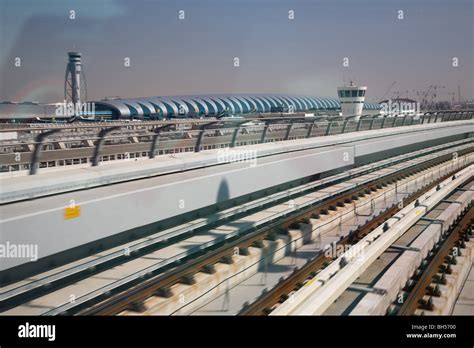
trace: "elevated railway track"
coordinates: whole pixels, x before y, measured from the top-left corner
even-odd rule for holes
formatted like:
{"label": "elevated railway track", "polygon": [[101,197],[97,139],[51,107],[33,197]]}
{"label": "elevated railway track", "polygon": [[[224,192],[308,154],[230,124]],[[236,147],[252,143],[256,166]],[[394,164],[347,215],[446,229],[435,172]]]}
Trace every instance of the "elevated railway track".
{"label": "elevated railway track", "polygon": [[[438,176],[444,176],[456,169],[468,165],[472,159],[472,144],[468,140],[428,150],[422,150],[373,164],[360,167],[336,176],[295,188],[233,209],[214,220],[200,221],[168,231],[160,232],[153,236],[103,252],[86,260],[74,263],[18,283],[10,284],[0,296],[2,308],[9,308],[4,314],[59,314],[79,312],[89,306],[141,283],[165,273],[168,280],[155,286],[163,295],[176,279],[186,279],[199,268],[212,268],[213,261],[229,259],[229,250],[244,250],[278,231],[287,229],[295,223],[319,214],[323,215],[340,207],[351,206],[355,195],[369,193],[388,185],[396,186],[396,180],[422,170],[426,171],[418,185],[426,184],[425,180],[434,180]],[[430,167],[443,165],[443,169],[428,174]],[[210,221],[212,226],[210,232],[207,227]],[[265,214],[265,209],[274,212]],[[75,301],[69,301],[72,294]],[[296,203],[289,205],[289,200]],[[127,297],[135,298],[128,293]]]}

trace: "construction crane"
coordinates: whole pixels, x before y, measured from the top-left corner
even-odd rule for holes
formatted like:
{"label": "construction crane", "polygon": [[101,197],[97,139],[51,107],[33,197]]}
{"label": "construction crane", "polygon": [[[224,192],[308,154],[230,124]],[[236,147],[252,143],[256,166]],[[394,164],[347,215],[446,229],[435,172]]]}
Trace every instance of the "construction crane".
{"label": "construction crane", "polygon": [[437,97],[437,89],[443,89],[446,87],[444,86],[433,85],[433,91],[431,95],[430,104],[430,108],[432,109],[436,109]]}
{"label": "construction crane", "polygon": [[416,92],[417,96],[421,96],[421,101],[420,103],[421,109],[435,109],[436,107],[437,98],[438,94],[438,89],[444,89],[445,87],[446,86],[434,85],[430,85],[426,91],[422,92]]}
{"label": "construction crane", "polygon": [[379,100],[382,101],[386,98],[385,97],[390,91],[396,83],[396,81],[393,81],[391,85],[388,87],[386,91],[383,95]]}
{"label": "construction crane", "polygon": [[422,109],[426,109],[428,104],[428,96],[432,89],[433,85],[430,85],[426,91],[424,92],[417,93],[417,94],[422,96],[420,105]]}
{"label": "construction crane", "polygon": [[450,93],[446,93],[451,96],[451,105],[454,105],[455,103],[455,97],[456,93],[454,92],[448,92]]}

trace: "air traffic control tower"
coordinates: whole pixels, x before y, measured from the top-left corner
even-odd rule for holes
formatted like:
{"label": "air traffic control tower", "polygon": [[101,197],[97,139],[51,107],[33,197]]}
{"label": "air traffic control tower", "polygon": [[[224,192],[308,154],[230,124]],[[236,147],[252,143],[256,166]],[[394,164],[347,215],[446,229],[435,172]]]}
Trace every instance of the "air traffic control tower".
{"label": "air traffic control tower", "polygon": [[87,101],[85,78],[84,73],[82,69],[81,57],[81,53],[77,52],[68,52],[69,60],[66,69],[64,89],[64,96],[65,100],[72,102],[74,104],[80,103],[82,100]]}
{"label": "air traffic control tower", "polygon": [[338,94],[339,100],[341,107],[341,114],[344,119],[351,117],[350,118],[357,121],[362,114],[365,99],[365,95],[367,88],[366,86],[357,86],[351,81],[349,86],[338,87]]}

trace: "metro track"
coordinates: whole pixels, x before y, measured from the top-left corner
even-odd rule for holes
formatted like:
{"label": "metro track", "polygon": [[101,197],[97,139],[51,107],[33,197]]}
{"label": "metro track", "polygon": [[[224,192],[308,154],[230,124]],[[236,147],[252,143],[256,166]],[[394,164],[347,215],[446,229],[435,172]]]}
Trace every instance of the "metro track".
{"label": "metro track", "polygon": [[[448,214],[447,209],[452,210],[453,206],[459,203],[446,203],[450,201],[455,201],[463,190],[472,186],[472,180],[453,192],[434,208],[427,213],[415,224],[410,228],[390,247],[381,255],[374,262],[324,313],[324,315],[395,315],[400,307],[414,309],[410,314],[414,314],[418,304],[418,299],[414,296],[421,296],[421,289],[427,290],[429,284],[420,280],[418,283],[412,280],[408,280],[403,292],[397,294],[398,282],[403,282],[404,276],[400,276],[400,281],[397,277],[400,267],[411,269],[412,267],[404,260],[411,259],[421,256],[425,249],[418,246],[426,244],[425,240],[439,230],[437,226],[439,220]],[[453,236],[450,232],[459,228],[465,228],[459,224],[463,218],[469,220],[473,211],[468,205],[456,218],[452,226],[444,234]],[[455,244],[445,243],[443,238],[428,252],[429,258],[439,259],[445,257],[446,253],[439,249],[436,245],[443,245],[445,250]],[[436,266],[430,267],[422,266],[422,270],[435,273]],[[417,271],[411,278],[420,279],[420,272]],[[370,305],[376,307],[377,311],[369,312]],[[388,305],[390,300],[396,295],[393,305]],[[431,244],[427,244],[426,248],[430,249]],[[419,287],[412,290],[415,284]]]}
{"label": "metro track", "polygon": [[[403,302],[402,313],[404,308],[416,308],[420,296],[431,289],[426,284],[436,266],[426,266],[428,261],[422,261],[426,255],[435,260],[444,259],[451,249],[455,240],[459,239],[459,230],[465,231],[461,237],[466,238],[465,228],[472,218],[473,166],[460,171],[428,191],[422,198],[418,198],[392,217],[387,216],[388,220],[360,240],[354,247],[355,253],[346,252],[329,265],[327,271],[324,266],[318,271],[313,270],[313,276],[289,296],[282,297],[266,314],[277,315],[319,314],[328,315],[377,315],[396,314]],[[418,283],[410,279],[400,295],[399,289],[419,262],[428,275]],[[413,277],[418,280],[423,272],[417,271]],[[452,241],[444,244],[445,240]]]}
{"label": "metro track", "polygon": [[[130,290],[114,296],[110,299],[91,308],[80,312],[80,314],[92,314],[109,315],[118,314],[129,309],[139,312],[144,312],[143,303],[148,297],[156,295],[167,297],[171,295],[171,289],[173,285],[179,282],[185,282],[192,284],[194,280],[192,276],[198,272],[208,272],[216,262],[231,262],[230,258],[237,248],[241,251],[245,251],[251,246],[263,246],[263,239],[275,239],[274,230],[283,231],[293,224],[308,218],[308,214],[313,215],[315,211],[322,212],[335,210],[342,205],[352,202],[354,197],[354,192],[348,192],[347,194],[338,196],[302,214],[284,222],[278,222],[272,226],[269,226],[249,236],[241,238],[199,258],[189,262],[185,265],[169,272],[138,285]],[[359,191],[358,194],[376,191],[376,187],[381,188],[381,184],[376,184],[369,189],[367,188],[363,191]],[[396,205],[387,210],[387,212],[393,214],[397,207]],[[373,228],[378,222],[369,222],[367,228]],[[355,236],[351,236],[341,240],[342,243]],[[448,174],[442,178],[447,178]]]}
{"label": "metro track", "polygon": [[[288,299],[291,295],[305,284],[316,276],[317,272],[325,268],[337,258],[329,257],[324,253],[319,254],[321,255],[309,260],[303,267],[297,269],[287,278],[283,280],[275,287],[269,291],[263,294],[254,302],[244,307],[238,315],[267,315],[277,306],[283,301]],[[401,205],[394,205],[389,208],[359,228],[351,235],[346,236],[337,244],[342,245],[353,245],[383,223],[397,212],[401,210],[401,207],[406,205],[414,201],[444,180],[452,174],[448,174],[439,178],[426,187],[412,194],[404,199]]]}
{"label": "metro track", "polygon": [[466,244],[474,238],[474,206],[471,206],[463,216],[459,217],[454,225],[440,243],[435,247],[433,251],[420,267],[407,286],[403,290],[406,295],[403,304],[395,305],[391,313],[393,315],[426,315],[427,312],[432,312],[435,306],[433,303],[433,296],[438,298],[443,295],[439,285],[446,285],[446,275],[452,274],[452,265],[456,265],[456,258],[462,255],[466,250]]}
{"label": "metro track", "polygon": [[[199,260],[190,268],[186,267],[169,277],[165,276],[152,280],[146,284],[142,284],[129,292],[125,292],[106,302],[83,312],[83,314],[94,314],[107,315],[128,313],[163,314],[159,312],[155,313],[146,310],[144,305],[151,296],[164,296],[163,288],[172,293],[172,285],[185,279],[193,279],[192,275],[198,272],[202,272],[205,267],[220,260],[227,255],[232,255],[233,250],[238,247],[242,250],[247,249],[250,244],[244,242],[240,245],[238,241],[219,251],[215,258]],[[246,307],[238,314],[249,315],[268,314],[270,309],[267,302],[284,296],[294,288],[300,287],[306,278],[314,276],[317,266],[324,267],[331,261],[322,253],[317,257],[308,261],[308,264],[297,270],[286,279],[281,281],[276,287],[265,293],[254,303]],[[363,227],[359,227],[353,234],[348,235],[339,241],[337,245],[343,245],[363,237],[389,217],[399,210],[398,205],[393,205],[374,219],[369,221]],[[319,211],[331,210],[342,206],[341,201],[347,203],[351,196],[339,197],[318,207]],[[407,199],[404,204],[419,197],[431,188],[451,175],[447,174],[428,187],[416,192]],[[261,238],[261,247],[264,239],[274,240],[274,236],[265,234],[263,230],[262,235],[253,237],[253,245]],[[223,279],[219,286],[227,281]],[[180,313],[179,309],[172,313]]]}
{"label": "metro track", "polygon": [[[366,190],[377,190],[377,186],[382,187],[383,183],[389,182],[404,176],[409,172],[415,172],[414,166],[419,172],[422,162],[424,168],[452,158],[453,149],[447,149],[443,155],[438,157],[433,154],[427,155],[430,151],[418,151],[410,155],[404,155],[394,159],[380,161],[379,166],[373,165],[363,166],[318,182],[308,184],[277,194],[280,199],[274,199],[272,203],[297,199],[297,195],[306,194],[322,189],[328,191],[329,183],[336,183],[336,189],[317,199],[311,199],[307,206],[303,205],[294,211],[285,212],[283,223],[280,219],[271,219],[257,229],[253,226],[248,226],[245,232],[249,235],[235,234],[236,240],[226,238],[218,243],[212,243],[206,246],[206,255],[202,249],[166,265],[179,267],[168,272],[175,272],[185,270],[188,274],[192,272],[192,267],[204,267],[199,262],[210,264],[214,261],[225,259],[225,254],[229,254],[228,244],[220,249],[219,245],[227,240],[233,248],[238,247],[244,249],[245,243],[252,244],[268,235],[270,230],[276,228],[287,228],[292,224],[314,214],[315,204],[322,210],[334,209],[337,205],[351,199],[354,194]],[[5,296],[5,292],[0,295],[2,299],[2,309],[7,304],[5,300],[16,299],[16,304],[49,294],[54,294],[56,289],[81,280],[81,276],[86,279],[100,271],[99,263],[83,263],[81,272],[73,272],[66,269],[62,277],[55,273],[56,278],[43,278],[36,282],[24,285],[23,291],[18,291],[19,288],[9,288],[17,291],[15,296]],[[68,302],[55,306],[41,314],[62,314],[66,312],[71,314],[91,305],[91,299],[95,302],[111,296],[112,292],[129,291],[125,288],[141,283],[147,278],[156,277],[156,274],[145,269],[132,280],[108,289],[100,288],[98,293],[84,301]],[[395,170],[391,175],[376,176],[369,174],[379,168],[396,163],[408,158],[413,158],[411,165],[407,168]],[[139,258],[147,255],[148,247],[157,243],[170,240],[170,236],[164,235],[160,239],[136,249],[128,249],[133,253],[141,250],[146,250],[143,254],[139,254],[134,257]],[[337,181],[344,182],[348,177],[352,179],[366,175],[365,182],[337,188]],[[258,199],[252,208],[246,207],[242,209],[236,208],[235,213],[243,214],[250,212],[254,209],[258,210],[269,206]],[[179,273],[174,273],[174,278],[168,275],[168,285],[160,283],[159,289],[166,289],[172,283],[183,279],[183,275]],[[472,151],[472,144],[458,146],[459,159],[465,153]],[[415,159],[422,154],[431,158],[426,159],[425,163]],[[123,254],[123,250],[119,250],[120,261],[127,261]],[[212,252],[208,252],[209,247],[219,248]],[[224,220],[228,220],[230,216],[225,216]],[[107,262],[103,262],[103,266],[107,266]],[[112,266],[120,266],[120,262]],[[201,254],[200,258],[195,257]],[[181,264],[187,260],[186,264]]]}

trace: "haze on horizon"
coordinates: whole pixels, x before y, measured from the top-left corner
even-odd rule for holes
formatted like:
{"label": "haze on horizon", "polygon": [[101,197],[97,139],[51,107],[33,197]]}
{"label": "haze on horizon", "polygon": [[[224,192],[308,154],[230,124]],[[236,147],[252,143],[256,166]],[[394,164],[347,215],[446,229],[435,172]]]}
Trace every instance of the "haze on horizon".
{"label": "haze on horizon", "polygon": [[[438,89],[438,100],[450,100],[460,84],[463,99],[474,99],[473,0],[358,0],[175,0],[0,0],[0,101],[24,101],[57,102],[63,99],[64,77],[68,51],[75,49],[83,54],[83,65],[86,74],[89,100],[98,100],[108,96],[130,97],[229,93],[281,93],[336,97],[336,87],[353,79],[359,84],[368,86],[367,101],[378,101],[393,82],[397,82],[387,97],[399,90],[403,96],[413,97],[433,84],[445,87]],[[343,57],[349,57],[349,67],[343,67]],[[453,56],[458,58],[459,67],[452,67]],[[14,66],[16,57],[21,58],[21,67]],[[123,66],[125,57],[130,58],[130,67]],[[240,67],[234,67],[234,57],[239,57]],[[184,11],[185,19],[178,19],[180,9]],[[397,18],[399,9],[403,11],[403,20]],[[70,10],[74,10],[76,18],[70,20]],[[289,11],[294,11],[294,19],[289,19]]]}

